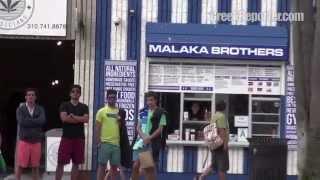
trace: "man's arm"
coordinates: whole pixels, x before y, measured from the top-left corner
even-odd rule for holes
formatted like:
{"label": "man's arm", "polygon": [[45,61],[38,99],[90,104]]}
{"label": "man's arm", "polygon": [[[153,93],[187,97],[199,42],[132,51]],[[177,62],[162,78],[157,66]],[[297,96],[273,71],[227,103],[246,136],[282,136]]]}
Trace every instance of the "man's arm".
{"label": "man's arm", "polygon": [[139,122],[138,120],[136,129],[137,131],[139,136],[143,139],[147,136],[142,132],[140,120]]}
{"label": "man's arm", "polygon": [[68,116],[67,112],[60,112],[60,117],[62,121],[62,122],[66,123],[70,123],[75,124],[79,122],[77,121],[73,118],[72,119],[72,115],[70,113]]}
{"label": "man's arm", "polygon": [[150,143],[152,140],[153,139],[159,137],[161,135],[163,127],[164,126],[166,125],[166,118],[165,114],[162,114],[160,120],[158,128],[149,136],[144,139],[145,144],[146,143]]}
{"label": "man's arm", "polygon": [[78,116],[71,114],[71,117],[79,123],[88,123],[89,119],[89,115],[87,114],[82,115],[84,116]]}
{"label": "man's arm", "polygon": [[81,110],[83,115],[82,116],[78,116],[73,114],[71,114],[71,117],[77,121],[79,123],[88,123],[89,119],[89,113],[88,106],[83,104],[84,105],[80,107],[82,107]]}
{"label": "man's arm", "polygon": [[46,120],[44,109],[41,107],[39,107],[39,114],[38,114],[34,117],[30,119],[30,123],[31,122],[35,125],[39,126],[43,126],[45,124]]}
{"label": "man's arm", "polygon": [[228,140],[229,138],[227,136],[227,132],[226,128],[218,128],[218,135],[222,138],[223,142],[224,150],[227,150],[228,146]]}
{"label": "man's arm", "polygon": [[18,107],[16,111],[16,116],[18,124],[23,127],[34,127],[34,125],[31,121],[31,118],[28,118],[25,114],[24,116],[23,111],[21,107]]}
{"label": "man's arm", "polygon": [[96,135],[97,133],[96,140],[97,144],[100,145],[101,143],[101,130],[102,124],[98,121],[96,121]]}

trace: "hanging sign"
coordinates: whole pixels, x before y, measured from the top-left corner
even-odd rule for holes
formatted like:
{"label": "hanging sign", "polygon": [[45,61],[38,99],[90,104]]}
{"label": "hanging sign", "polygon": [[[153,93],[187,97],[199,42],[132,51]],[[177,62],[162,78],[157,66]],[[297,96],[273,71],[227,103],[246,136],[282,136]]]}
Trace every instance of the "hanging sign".
{"label": "hanging sign", "polygon": [[106,93],[108,89],[113,89],[117,91],[117,103],[118,107],[124,109],[126,112],[126,123],[128,132],[129,140],[132,142],[135,130],[134,127],[134,121],[136,112],[136,105],[137,99],[136,101],[137,85],[137,65],[136,61],[116,61],[106,60],[105,63],[105,84],[104,82],[105,88],[105,101],[106,99]]}

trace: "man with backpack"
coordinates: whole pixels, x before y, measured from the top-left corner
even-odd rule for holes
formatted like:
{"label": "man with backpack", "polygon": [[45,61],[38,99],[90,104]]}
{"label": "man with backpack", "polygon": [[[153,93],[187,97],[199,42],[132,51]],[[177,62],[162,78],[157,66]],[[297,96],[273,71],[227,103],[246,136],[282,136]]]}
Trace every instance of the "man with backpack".
{"label": "man with backpack", "polygon": [[153,92],[146,93],[147,103],[147,108],[140,111],[137,125],[137,129],[138,137],[133,146],[133,161],[132,176],[132,180],[138,180],[139,176],[140,168],[142,168],[145,174],[146,180],[156,180],[156,174],[157,164],[159,160],[159,156],[160,150],[163,145],[163,137],[165,136],[164,131],[165,126],[167,125],[165,111],[161,108],[158,107],[158,98],[157,94]]}

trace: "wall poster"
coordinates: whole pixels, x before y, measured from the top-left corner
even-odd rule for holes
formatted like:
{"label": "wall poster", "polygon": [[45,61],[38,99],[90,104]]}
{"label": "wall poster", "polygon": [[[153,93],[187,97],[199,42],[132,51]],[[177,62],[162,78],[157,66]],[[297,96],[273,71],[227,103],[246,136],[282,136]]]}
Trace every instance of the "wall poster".
{"label": "wall poster", "polygon": [[118,107],[124,109],[126,112],[126,123],[128,131],[129,140],[132,141],[134,136],[135,128],[134,130],[135,116],[137,111],[136,106],[137,101],[136,97],[138,85],[137,87],[137,65],[136,61],[116,61],[106,60],[105,63],[105,82],[104,80],[105,98],[107,89],[113,89],[118,92],[117,97],[117,103]]}

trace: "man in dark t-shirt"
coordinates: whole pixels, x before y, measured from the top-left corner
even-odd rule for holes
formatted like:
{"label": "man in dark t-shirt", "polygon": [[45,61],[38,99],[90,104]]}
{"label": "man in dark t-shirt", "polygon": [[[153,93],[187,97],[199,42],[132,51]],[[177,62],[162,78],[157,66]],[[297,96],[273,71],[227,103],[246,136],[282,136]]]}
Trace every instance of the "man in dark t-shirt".
{"label": "man in dark t-shirt", "polygon": [[62,127],[63,129],[63,133],[58,152],[58,163],[56,171],[56,180],[61,180],[63,173],[64,164],[65,165],[70,163],[71,159],[73,164],[72,163],[71,179],[78,179],[78,171],[79,165],[84,163],[84,152],[85,142],[84,127],[84,123],[88,123],[89,115],[88,106],[84,104],[79,102],[79,99],[81,95],[81,87],[78,85],[73,85],[70,92],[70,101],[62,103],[60,107],[60,117],[63,123]]}

